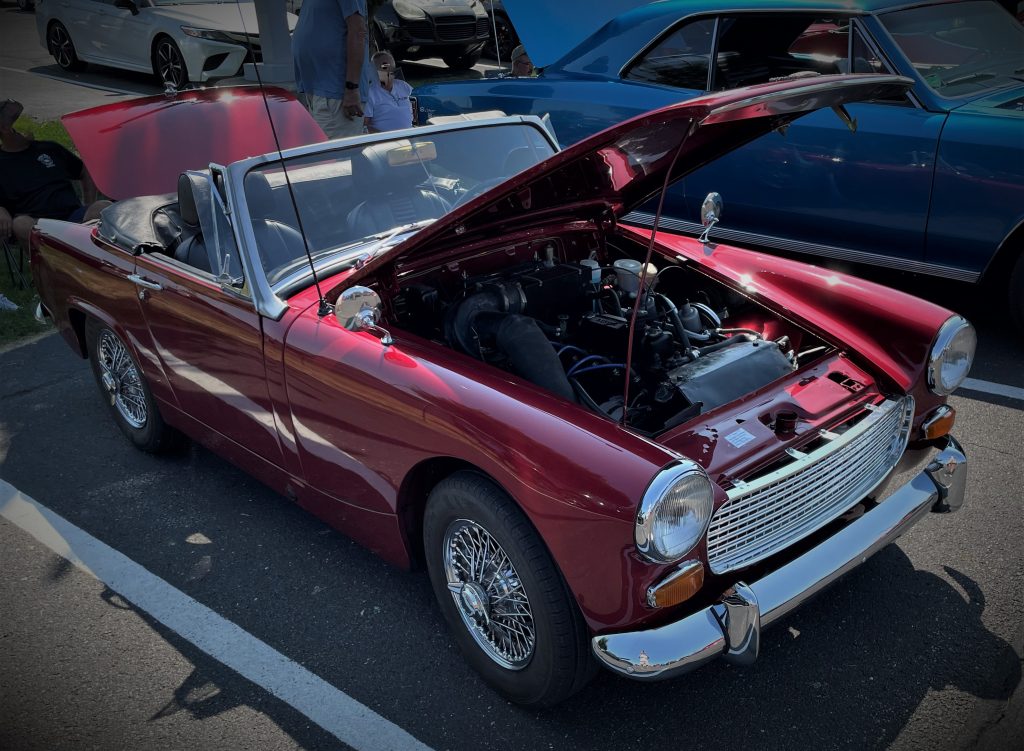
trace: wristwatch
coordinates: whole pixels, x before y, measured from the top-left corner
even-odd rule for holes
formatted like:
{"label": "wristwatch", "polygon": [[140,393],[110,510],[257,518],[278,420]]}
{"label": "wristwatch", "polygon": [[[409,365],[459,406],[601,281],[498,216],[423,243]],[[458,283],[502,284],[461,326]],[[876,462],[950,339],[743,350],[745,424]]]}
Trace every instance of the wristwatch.
{"label": "wristwatch", "polygon": [[345,81],[345,86],[346,90],[355,90],[359,88],[359,83],[354,82],[350,81]]}

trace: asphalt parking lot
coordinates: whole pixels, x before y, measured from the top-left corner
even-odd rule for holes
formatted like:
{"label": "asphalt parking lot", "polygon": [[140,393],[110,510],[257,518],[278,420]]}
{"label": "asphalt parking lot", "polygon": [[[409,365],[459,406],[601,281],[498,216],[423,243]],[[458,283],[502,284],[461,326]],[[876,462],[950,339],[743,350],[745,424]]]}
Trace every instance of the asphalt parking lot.
{"label": "asphalt parking lot", "polygon": [[[952,398],[971,473],[967,506],[955,516],[929,516],[905,537],[766,634],[761,660],[749,669],[715,663],[681,680],[642,686],[602,673],[585,691],[554,711],[525,711],[498,698],[471,672],[447,634],[424,572],[399,572],[203,448],[160,459],[131,449],[104,410],[89,367],[52,334],[0,354],[0,749],[313,749],[354,748],[519,749],[664,749],[726,747],[797,749],[1008,749],[1022,744],[1021,656],[1024,652],[1024,518],[1019,467],[1024,463],[1024,345],[983,292],[907,276],[876,274],[872,276],[966,313],[979,327],[980,345],[971,385]],[[22,86],[42,102],[62,97],[118,98],[110,89],[158,88],[141,78],[93,69],[71,83],[44,57],[19,65],[9,5],[0,6],[0,83]],[[77,558],[99,578],[68,562]],[[59,516],[47,517],[28,498]]]}

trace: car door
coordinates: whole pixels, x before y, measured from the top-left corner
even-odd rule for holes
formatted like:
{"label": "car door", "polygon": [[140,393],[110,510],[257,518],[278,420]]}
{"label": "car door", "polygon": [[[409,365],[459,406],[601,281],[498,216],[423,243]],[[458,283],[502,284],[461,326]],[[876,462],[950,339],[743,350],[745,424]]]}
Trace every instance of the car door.
{"label": "car door", "polygon": [[101,47],[104,58],[112,63],[128,67],[147,70],[152,67],[149,54],[150,31],[153,9],[149,0],[137,0],[135,14],[128,7],[119,7],[115,4],[118,0],[106,0],[97,3],[97,14],[94,20],[94,32]]}
{"label": "car door", "polygon": [[[261,318],[246,290],[236,263],[230,263],[234,270],[222,279],[195,264],[196,254],[188,254],[189,264],[162,252],[139,254],[134,275],[143,316],[152,344],[181,411],[210,430],[208,440],[221,443],[224,451],[242,460],[259,458],[279,468],[284,464],[274,412],[268,389]],[[199,234],[202,242],[215,248],[211,258],[237,257],[233,238],[220,204],[215,200],[207,213],[199,212],[203,219]]]}
{"label": "car door", "polygon": [[[865,102],[846,105],[856,124],[856,132],[831,110],[818,111],[793,123],[784,133],[774,132],[686,177],[684,206],[677,191],[665,214],[698,223],[700,202],[710,190],[721,193],[726,204],[719,237],[728,240],[855,261],[876,262],[913,269],[923,256],[925,232],[939,136],[946,116],[923,109],[908,96],[892,102]],[[824,73],[882,73],[892,71],[859,22],[841,18],[812,18],[801,15],[792,22],[806,29],[788,49],[775,49],[767,35],[785,36],[793,27],[785,16],[724,18],[717,48],[714,87],[720,89],[759,83],[779,76]]]}
{"label": "car door", "polygon": [[71,36],[77,53],[80,58],[92,61],[107,60],[106,45],[97,23],[106,0],[57,0],[55,17],[65,25]]}

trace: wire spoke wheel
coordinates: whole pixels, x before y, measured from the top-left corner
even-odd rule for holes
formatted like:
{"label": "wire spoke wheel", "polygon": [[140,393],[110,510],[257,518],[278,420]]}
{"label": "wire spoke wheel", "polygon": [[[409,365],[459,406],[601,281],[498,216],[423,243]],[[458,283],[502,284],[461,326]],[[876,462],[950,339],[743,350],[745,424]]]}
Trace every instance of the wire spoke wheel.
{"label": "wire spoke wheel", "polygon": [[521,670],[529,663],[536,646],[536,635],[532,608],[517,571],[502,547],[486,529],[470,519],[457,519],[449,525],[444,537],[444,565],[448,588],[464,624],[480,648],[498,665],[511,670]]}
{"label": "wire spoke wheel", "polygon": [[110,330],[104,330],[100,336],[97,353],[97,358],[100,369],[100,379],[110,402],[127,423],[138,430],[145,427],[149,416],[146,397],[140,375],[125,346]]}

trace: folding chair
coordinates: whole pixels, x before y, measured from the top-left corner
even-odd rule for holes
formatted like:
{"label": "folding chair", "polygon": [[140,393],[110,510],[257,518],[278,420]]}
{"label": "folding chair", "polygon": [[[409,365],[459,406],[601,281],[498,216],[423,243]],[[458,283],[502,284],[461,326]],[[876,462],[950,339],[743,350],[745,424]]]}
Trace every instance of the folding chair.
{"label": "folding chair", "polygon": [[0,247],[2,247],[3,255],[12,284],[18,289],[27,289],[31,284],[31,280],[24,267],[24,261],[20,246],[16,243],[0,237]]}

